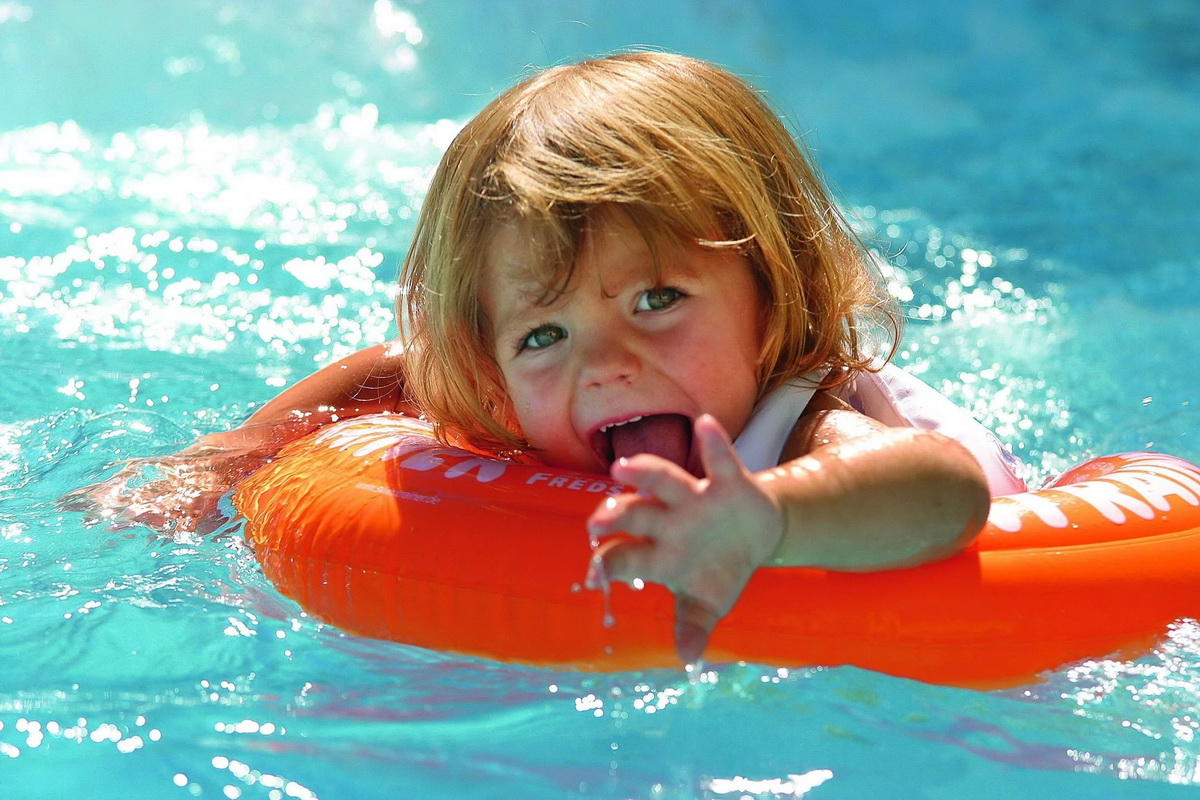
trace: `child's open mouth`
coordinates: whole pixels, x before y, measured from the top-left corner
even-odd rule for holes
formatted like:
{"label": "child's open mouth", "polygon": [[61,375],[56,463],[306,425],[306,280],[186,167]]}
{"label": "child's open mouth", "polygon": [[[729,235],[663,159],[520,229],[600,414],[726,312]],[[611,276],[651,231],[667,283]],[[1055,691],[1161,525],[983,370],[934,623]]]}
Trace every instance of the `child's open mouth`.
{"label": "child's open mouth", "polygon": [[606,467],[610,467],[617,459],[647,453],[659,456],[695,473],[692,449],[692,422],[685,414],[651,414],[604,426],[593,435],[592,447]]}

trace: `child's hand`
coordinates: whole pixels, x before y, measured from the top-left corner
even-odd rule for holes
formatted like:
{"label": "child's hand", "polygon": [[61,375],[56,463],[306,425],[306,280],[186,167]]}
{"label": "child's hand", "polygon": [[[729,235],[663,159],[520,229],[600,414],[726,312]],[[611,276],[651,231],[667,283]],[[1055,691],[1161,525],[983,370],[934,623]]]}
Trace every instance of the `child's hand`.
{"label": "child's hand", "polygon": [[107,480],[72,491],[58,500],[59,509],[83,513],[85,525],[106,524],[110,530],[125,530],[140,525],[177,534],[208,534],[226,520],[218,507],[221,497],[239,480],[264,463],[264,453],[239,449],[208,447],[197,444],[175,455],[132,460]]}
{"label": "child's hand", "polygon": [[[612,468],[613,479],[637,487],[638,493],[608,498],[588,520],[588,532],[596,538],[624,531],[641,540],[613,542],[600,549],[604,569],[612,580],[629,583],[637,579],[664,584],[676,594],[676,647],[681,660],[688,665],[699,661],[714,625],[731,609],[755,569],[772,555],[784,532],[782,510],[740,460],[720,422],[707,414],[695,420],[694,428],[707,478],[697,479],[676,464],[649,454],[619,460]],[[589,575],[589,585],[595,584],[595,576]]]}

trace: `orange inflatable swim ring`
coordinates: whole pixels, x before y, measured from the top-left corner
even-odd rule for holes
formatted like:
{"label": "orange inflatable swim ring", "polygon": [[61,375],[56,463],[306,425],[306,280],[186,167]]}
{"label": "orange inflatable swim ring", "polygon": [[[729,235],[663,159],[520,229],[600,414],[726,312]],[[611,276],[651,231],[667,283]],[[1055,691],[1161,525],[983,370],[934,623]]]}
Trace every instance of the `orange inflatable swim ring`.
{"label": "orange inflatable swim ring", "polygon": [[[624,488],[604,478],[496,460],[440,444],[418,419],[378,414],[336,423],[294,443],[240,484],[232,499],[265,573],[275,585],[317,617],[351,633],[505,661],[603,671],[678,666],[673,645],[673,598],[665,588],[613,586],[610,597],[580,588],[592,553],[584,522],[601,498]],[[847,665],[934,683],[990,688],[1031,682],[1039,673],[1079,659],[1144,652],[1175,620],[1200,617],[1200,468],[1173,457],[1149,452],[1101,458],[1072,469],[1044,490],[994,499],[988,525],[965,553],[917,568],[869,573],[844,573],[808,568],[760,568],[712,637],[705,657],[712,662],[745,661],[781,666]]]}

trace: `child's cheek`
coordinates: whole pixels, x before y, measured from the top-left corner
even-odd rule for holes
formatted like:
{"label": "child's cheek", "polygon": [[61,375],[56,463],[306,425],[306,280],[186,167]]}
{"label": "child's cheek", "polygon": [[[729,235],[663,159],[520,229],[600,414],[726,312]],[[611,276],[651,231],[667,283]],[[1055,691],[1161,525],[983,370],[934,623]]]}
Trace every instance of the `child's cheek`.
{"label": "child's cheek", "polygon": [[527,438],[542,438],[539,434],[555,416],[554,412],[556,408],[565,404],[547,374],[521,370],[508,378],[509,396],[521,428]]}

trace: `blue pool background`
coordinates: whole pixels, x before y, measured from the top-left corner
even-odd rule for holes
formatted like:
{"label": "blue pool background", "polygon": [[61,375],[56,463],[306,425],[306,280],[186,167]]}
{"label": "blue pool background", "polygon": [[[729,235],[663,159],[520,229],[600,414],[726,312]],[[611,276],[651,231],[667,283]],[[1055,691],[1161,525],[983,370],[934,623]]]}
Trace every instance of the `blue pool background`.
{"label": "blue pool background", "polygon": [[1028,687],[988,694],[911,683],[851,668],[781,671],[769,665],[719,666],[700,684],[670,672],[604,676],[513,667],[348,637],[309,618],[265,582],[232,526],[215,537],[167,539],[141,527],[114,533],[53,506],[62,492],[110,475],[121,458],[168,453],[199,433],[231,427],[286,383],[394,330],[390,288],[433,164],[458,125],[527,68],[632,45],[653,45],[715,60],[756,82],[804,136],[862,231],[898,265],[890,280],[912,318],[900,360],[988,422],[1025,461],[1034,482],[1091,454],[1148,448],[1200,461],[1200,285],[1195,279],[1200,241],[1200,14],[1194,2],[726,2],[201,2],[0,0],[0,698],[0,798],[563,797],[1190,797],[1200,785],[1200,629],[1185,621],[1144,658],[1070,664]]}

